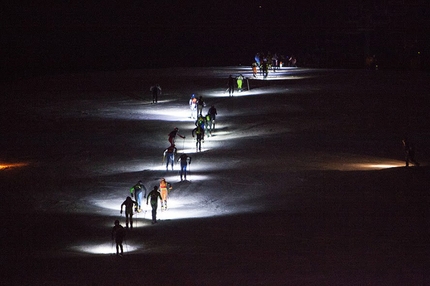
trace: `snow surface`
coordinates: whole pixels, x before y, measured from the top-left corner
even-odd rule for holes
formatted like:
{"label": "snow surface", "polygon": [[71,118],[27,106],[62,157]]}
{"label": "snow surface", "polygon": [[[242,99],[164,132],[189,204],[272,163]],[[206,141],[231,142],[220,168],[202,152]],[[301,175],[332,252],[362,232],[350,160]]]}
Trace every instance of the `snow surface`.
{"label": "snow surface", "polygon": [[[332,70],[285,68],[264,78],[252,79],[250,67],[231,67],[157,69],[61,75],[28,79],[2,85],[0,174],[1,180],[1,208],[5,222],[1,232],[1,285],[167,285],[429,285],[429,170],[426,163],[430,154],[428,90],[430,83],[429,74],[390,71]],[[167,212],[158,212],[159,224],[151,225],[149,208],[135,216],[136,227],[127,233],[124,257],[115,257],[110,235],[115,218],[126,224],[118,211],[130,187],[141,179],[149,191],[164,176],[173,186]],[[191,131],[194,127],[187,102],[192,92],[206,100],[205,112],[214,104],[218,112],[216,132],[204,141],[202,152],[196,153]],[[187,139],[176,141],[180,153],[185,152],[192,157],[188,181],[180,182],[177,169],[166,172],[162,160],[163,150],[168,146],[167,135],[176,126]],[[422,167],[404,168],[401,138],[406,134],[417,144],[417,158]],[[228,75],[241,73],[249,78],[250,91],[236,92],[231,99],[225,92]],[[158,104],[152,104],[149,86],[160,83],[163,91]]]}

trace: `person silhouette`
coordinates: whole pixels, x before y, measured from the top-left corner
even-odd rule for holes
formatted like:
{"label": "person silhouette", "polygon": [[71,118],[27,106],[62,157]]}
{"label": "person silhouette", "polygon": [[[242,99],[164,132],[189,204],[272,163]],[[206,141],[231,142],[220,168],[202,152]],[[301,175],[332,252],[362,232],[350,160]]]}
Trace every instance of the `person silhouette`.
{"label": "person silhouette", "polygon": [[[113,229],[112,227],[112,232],[111,237],[112,235],[112,240],[115,241],[116,245],[116,254],[119,255],[123,255],[123,240],[125,236],[125,232],[124,228],[120,225],[119,220],[115,220],[114,225]],[[120,254],[119,252],[120,249]]]}
{"label": "person silhouette", "polygon": [[148,202],[150,199],[152,211],[152,224],[158,223],[156,217],[158,205],[158,200],[162,200],[160,193],[158,191],[158,186],[154,186],[153,190],[150,192],[149,193],[147,197],[147,201],[146,203],[148,206]]}
{"label": "person silhouette", "polygon": [[121,204],[121,208],[120,213],[121,215],[123,211],[123,206],[125,206],[126,227],[127,229],[129,225],[129,220],[130,222],[130,228],[133,228],[133,206],[138,204],[137,203],[137,202],[133,200],[132,200],[130,196],[127,196],[126,200]]}

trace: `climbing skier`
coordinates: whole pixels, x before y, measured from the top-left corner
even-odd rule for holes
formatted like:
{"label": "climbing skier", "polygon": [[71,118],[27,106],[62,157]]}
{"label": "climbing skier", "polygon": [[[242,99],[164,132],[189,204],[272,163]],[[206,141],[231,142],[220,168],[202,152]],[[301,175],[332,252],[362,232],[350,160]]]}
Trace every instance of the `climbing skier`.
{"label": "climbing skier", "polygon": [[153,190],[148,194],[146,203],[148,206],[148,201],[151,200],[152,216],[152,224],[156,223],[157,222],[156,217],[158,205],[158,199],[162,199],[160,194],[158,190],[158,186],[154,186]]}
{"label": "climbing skier", "polygon": [[404,138],[402,141],[404,149],[405,155],[405,159],[406,167],[408,167],[410,162],[416,166],[420,166],[420,165],[415,159],[415,150],[414,145],[407,139],[409,138]]}
{"label": "climbing skier", "polygon": [[242,87],[243,81],[244,78],[242,74],[241,74],[236,78],[238,90],[240,92],[242,91]]}
{"label": "climbing skier", "polygon": [[197,109],[197,101],[198,101],[196,97],[195,98],[195,94],[192,94],[192,95],[189,101],[190,111],[191,109],[191,114],[190,118],[195,118],[195,114]]}
{"label": "climbing skier", "polygon": [[202,96],[200,96],[197,103],[197,116],[202,116],[202,113],[203,107],[207,106],[206,105]]}
{"label": "climbing skier", "polygon": [[172,145],[165,149],[163,153],[163,163],[166,158],[166,172],[168,169],[169,163],[171,164],[171,168],[173,171],[173,167],[175,158],[177,151],[177,147],[176,149],[175,144],[172,144]]}
{"label": "climbing skier", "polygon": [[150,91],[152,92],[153,99],[152,103],[157,103],[158,101],[158,96],[161,95],[161,88],[159,84],[157,84],[155,85],[150,87]]}
{"label": "climbing skier", "polygon": [[[115,241],[116,245],[116,254],[119,255],[123,255],[123,240],[125,236],[125,229],[120,225],[119,220],[115,220],[114,225],[113,229],[112,227],[112,232],[111,237],[112,235],[112,240]],[[121,253],[119,253],[119,250],[121,250]]]}
{"label": "climbing skier", "polygon": [[168,135],[168,140],[171,145],[174,145],[176,140],[176,136],[178,136],[182,138],[183,139],[187,138],[186,137],[178,133],[179,131],[178,127],[175,127],[174,130],[171,131]]}
{"label": "climbing skier", "polygon": [[204,130],[200,125],[196,125],[198,126],[192,130],[192,136],[193,138],[196,137],[196,151],[201,151],[201,142],[203,138],[204,140]]}
{"label": "climbing skier", "polygon": [[163,178],[160,180],[159,189],[161,197],[161,209],[163,210],[167,210],[167,202],[168,194],[172,189],[172,187],[170,183],[166,182],[165,178]]}
{"label": "climbing skier", "polygon": [[208,113],[205,117],[205,124],[204,128],[206,131],[207,137],[211,137],[210,136],[212,133],[212,119],[210,114]]}
{"label": "climbing skier", "polygon": [[185,181],[187,178],[187,165],[192,163],[191,162],[192,158],[186,154],[184,153],[179,157],[178,161],[180,161],[181,168],[180,173],[180,178],[182,182],[184,176]]}
{"label": "climbing skier", "polygon": [[120,213],[121,215],[123,211],[123,206],[125,206],[126,227],[127,229],[130,221],[130,227],[132,230],[133,226],[133,206],[138,204],[135,202],[137,201],[132,200],[130,196],[127,196],[126,200],[121,204],[121,208]]}
{"label": "climbing skier", "polygon": [[[132,198],[134,197],[137,202],[137,206],[135,208],[135,212],[141,212],[141,208],[142,194],[144,198],[146,198],[147,190],[145,186],[143,184],[141,180],[139,180],[134,186],[130,188],[130,194]],[[144,190],[144,195],[143,193]]]}
{"label": "climbing skier", "polygon": [[215,130],[215,121],[217,113],[217,111],[214,105],[212,105],[209,110],[208,113],[211,117],[211,121],[212,127],[211,125],[211,130]]}
{"label": "climbing skier", "polygon": [[230,76],[229,74],[228,82],[228,86],[229,96],[232,97],[234,93],[234,79],[231,74]]}

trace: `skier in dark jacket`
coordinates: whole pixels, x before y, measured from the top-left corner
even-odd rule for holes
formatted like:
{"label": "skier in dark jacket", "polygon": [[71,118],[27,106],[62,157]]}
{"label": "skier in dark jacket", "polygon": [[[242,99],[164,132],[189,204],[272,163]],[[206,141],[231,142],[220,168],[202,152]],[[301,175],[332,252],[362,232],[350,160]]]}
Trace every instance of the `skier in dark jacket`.
{"label": "skier in dark jacket", "polygon": [[228,79],[228,86],[229,96],[231,96],[232,97],[234,93],[235,84],[235,80],[232,76],[231,74]]}
{"label": "skier in dark jacket", "polygon": [[162,199],[160,194],[158,191],[158,186],[154,186],[154,188],[148,195],[146,204],[148,205],[149,198],[151,200],[152,214],[152,224],[157,223],[156,216],[158,204],[158,199]]}
{"label": "skier in dark jacket", "polygon": [[217,113],[217,111],[214,105],[212,105],[209,110],[208,112],[208,116],[209,114],[211,118],[211,131],[214,130],[215,130],[215,121]]}
{"label": "skier in dark jacket", "polygon": [[163,153],[163,162],[166,158],[166,172],[168,169],[169,163],[171,164],[171,168],[173,171],[173,167],[175,158],[177,151],[177,147],[176,149],[175,144],[172,144],[172,145],[165,149]]}
{"label": "skier in dark jacket", "polygon": [[203,107],[206,106],[206,105],[202,96],[200,96],[197,103],[197,116],[202,116]]}
{"label": "skier in dark jacket", "polygon": [[408,139],[409,138],[404,138],[402,141],[405,153],[405,159],[406,167],[408,167],[410,162],[416,166],[417,166],[421,165],[415,160],[415,149],[413,145]]}
{"label": "skier in dark jacket", "polygon": [[191,162],[192,158],[186,154],[184,153],[179,157],[178,161],[180,161],[181,168],[180,172],[180,176],[181,182],[183,179],[183,175],[185,180],[187,179],[187,165],[192,163]]}
{"label": "skier in dark jacket", "polygon": [[151,86],[150,91],[152,92],[153,98],[153,103],[157,103],[158,101],[158,96],[161,95],[161,88],[159,84],[155,84],[157,85]]}
{"label": "skier in dark jacket", "polygon": [[126,225],[126,228],[128,228],[129,222],[130,220],[130,228],[133,228],[133,219],[132,221],[133,213],[133,206],[138,204],[137,203],[137,202],[133,200],[132,200],[130,196],[127,196],[126,200],[121,204],[121,208],[120,213],[121,215],[123,211],[123,206],[125,206]]}
{"label": "skier in dark jacket", "polygon": [[116,254],[119,255],[119,249],[121,252],[120,254],[123,255],[123,240],[125,236],[125,232],[124,228],[120,225],[119,220],[115,220],[114,225],[114,226],[112,229],[112,240],[114,240],[116,244]]}
{"label": "skier in dark jacket", "polygon": [[[141,208],[142,194],[144,198],[146,198],[147,190],[145,186],[143,184],[141,180],[140,179],[137,183],[137,184],[130,188],[130,192],[132,199],[133,197],[136,199],[137,203],[137,205],[135,209],[136,212],[141,212]],[[144,195],[143,193],[144,190]]]}
{"label": "skier in dark jacket", "polygon": [[201,151],[201,142],[203,138],[204,140],[204,128],[202,128],[199,124],[197,127],[192,130],[192,136],[193,138],[196,137],[196,151]]}
{"label": "skier in dark jacket", "polygon": [[178,136],[184,139],[186,138],[186,137],[178,133],[179,131],[178,127],[175,127],[174,130],[173,130],[167,135],[169,136],[168,140],[171,145],[175,144],[176,136]]}

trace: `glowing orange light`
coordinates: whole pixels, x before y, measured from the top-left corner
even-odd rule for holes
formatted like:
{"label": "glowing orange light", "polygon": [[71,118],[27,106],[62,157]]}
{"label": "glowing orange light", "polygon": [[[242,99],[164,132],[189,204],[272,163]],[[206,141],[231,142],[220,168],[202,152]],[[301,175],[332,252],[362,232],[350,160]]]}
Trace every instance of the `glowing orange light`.
{"label": "glowing orange light", "polygon": [[29,165],[28,163],[0,163],[0,170],[9,169],[7,168],[12,168],[23,167]]}

